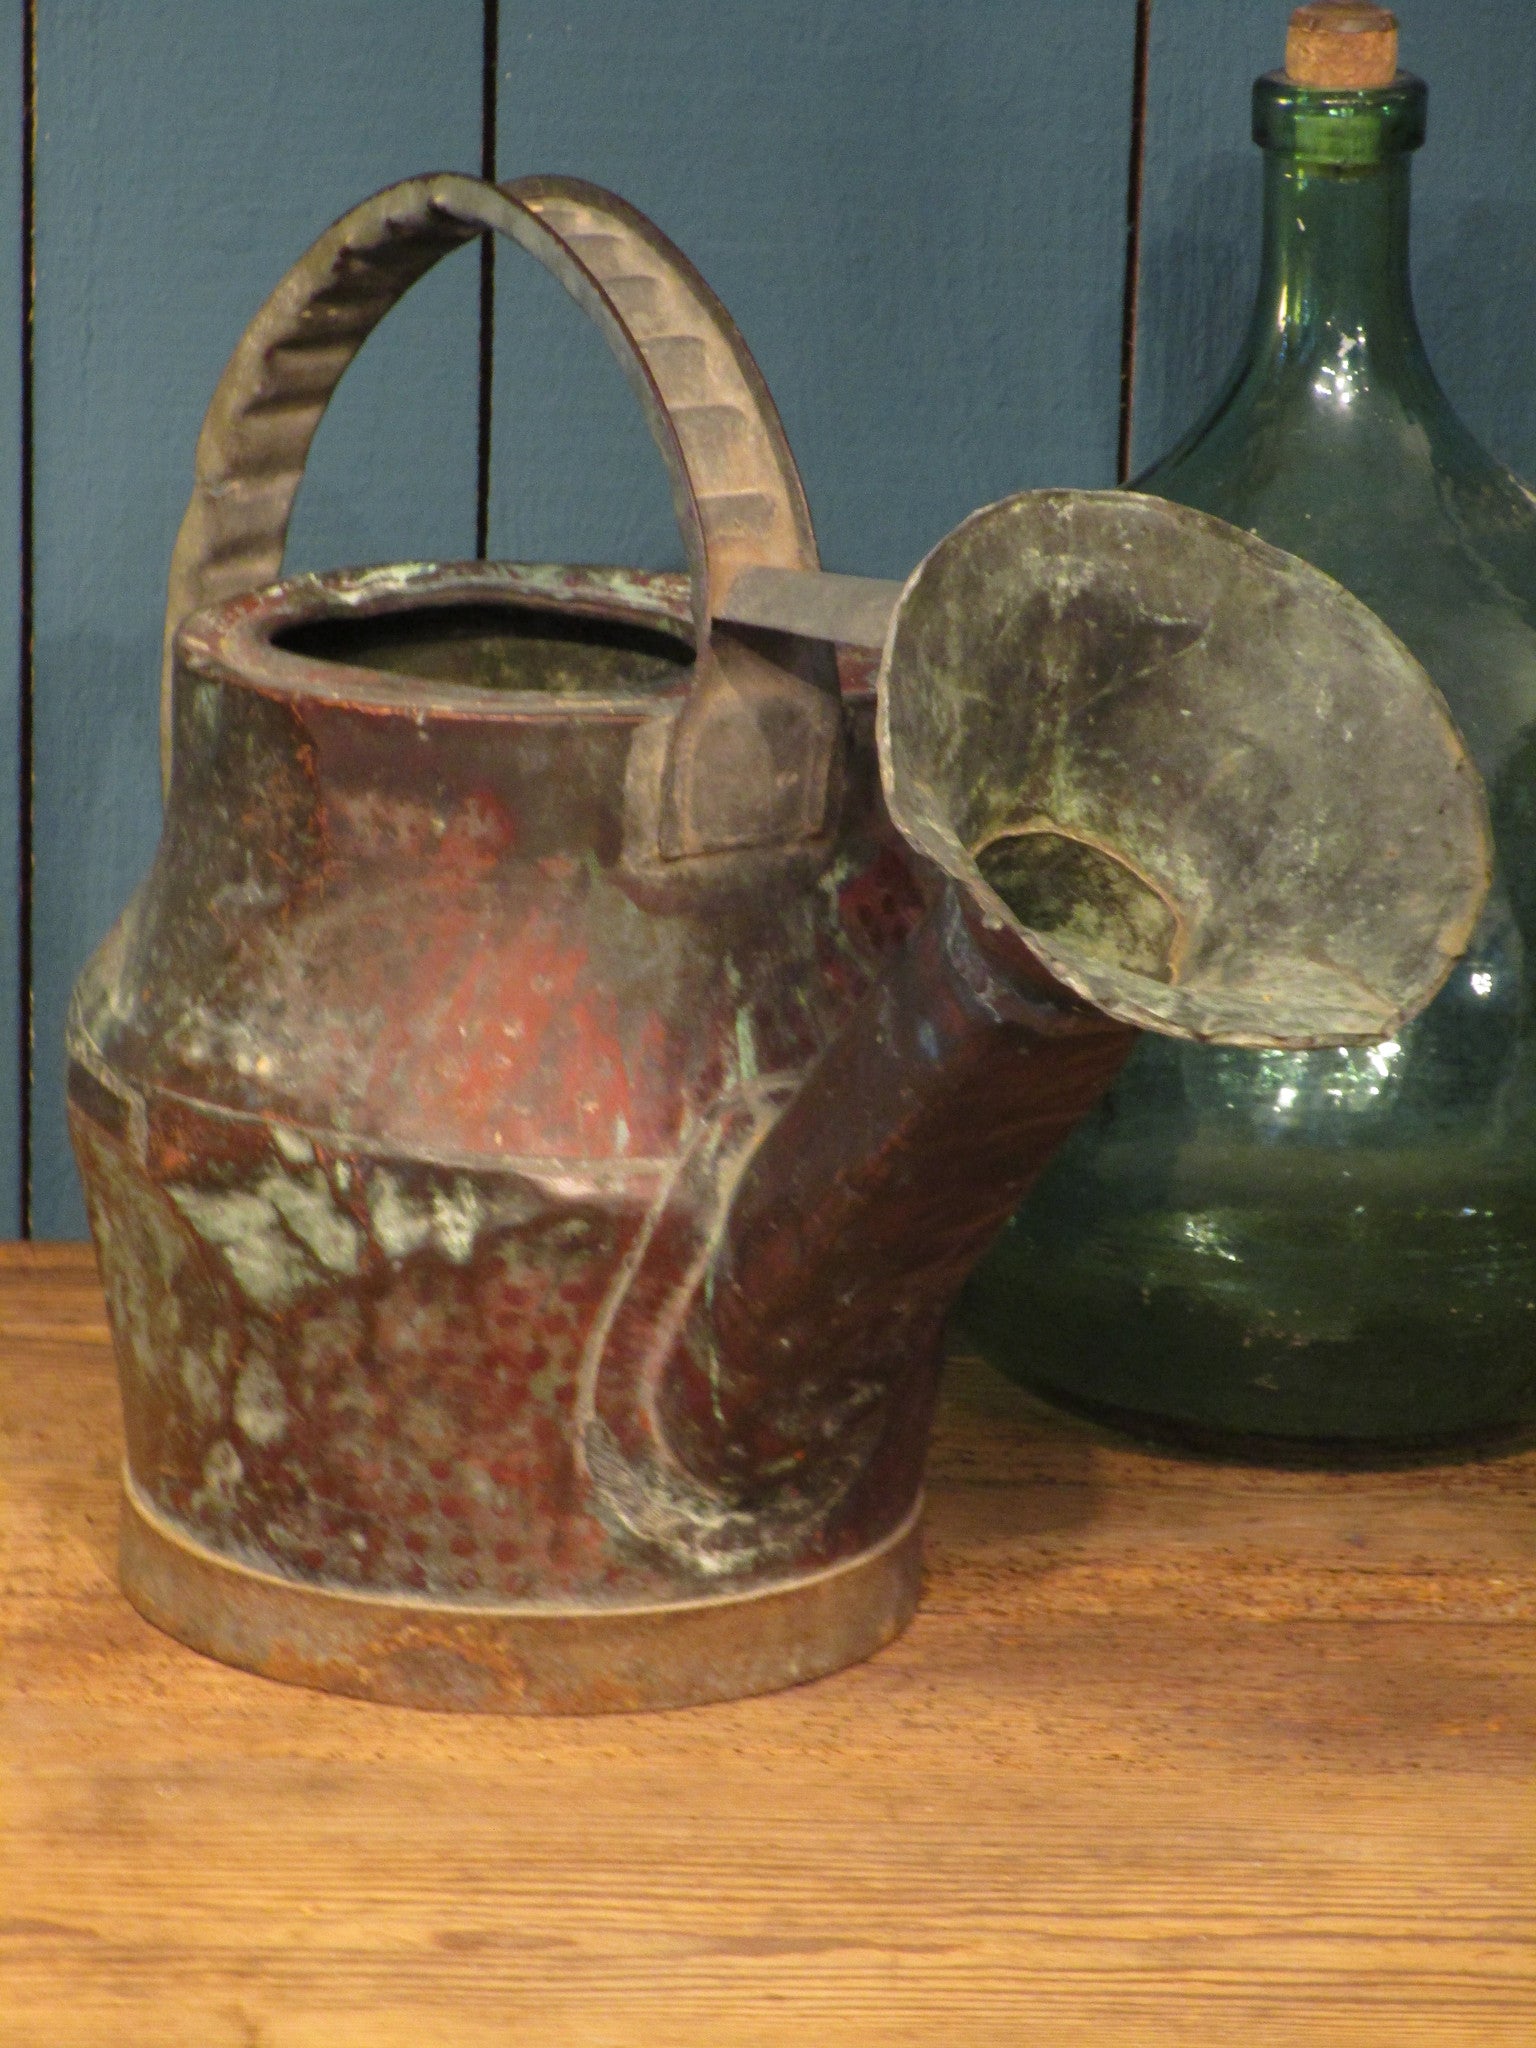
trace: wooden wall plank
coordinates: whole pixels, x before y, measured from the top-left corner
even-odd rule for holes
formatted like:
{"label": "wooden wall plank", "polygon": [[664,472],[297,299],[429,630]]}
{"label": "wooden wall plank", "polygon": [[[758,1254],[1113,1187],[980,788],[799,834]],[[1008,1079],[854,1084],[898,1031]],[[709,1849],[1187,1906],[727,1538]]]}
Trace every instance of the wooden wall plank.
{"label": "wooden wall plank", "polygon": [[[702,0],[579,0],[554,15],[526,0],[501,0],[500,170],[573,169],[613,185],[656,214],[723,292],[765,366],[803,465],[829,564],[896,574],[972,505],[1026,484],[1112,480],[1133,0],[965,0],[942,11],[858,0],[721,17]],[[154,671],[163,576],[203,403],[240,325],[283,266],[335,211],[389,178],[433,164],[472,168],[479,158],[480,0],[451,0],[424,19],[385,0],[266,0],[237,14],[175,0],[40,10],[37,252],[35,1226],[68,1235],[82,1223],[61,1118],[58,1036],[72,976],[145,866],[155,838]],[[1522,0],[1401,1],[1404,60],[1432,81],[1431,140],[1417,167],[1415,262],[1421,318],[1444,383],[1469,422],[1506,461],[1536,473],[1527,335],[1536,305],[1536,18]],[[1219,383],[1242,335],[1256,268],[1257,154],[1247,139],[1248,81],[1280,56],[1285,9],[1266,0],[1155,0],[1151,40],[1134,450],[1143,465],[1185,428]],[[668,562],[678,553],[660,471],[601,345],[547,281],[510,256],[499,267],[492,551]],[[474,271],[457,257],[370,346],[322,433],[290,556],[297,564],[469,552],[473,533]],[[16,918],[0,928],[0,1231],[16,1227]],[[17,350],[0,353],[0,544],[16,559]],[[0,664],[0,846],[15,842],[15,664]],[[0,203],[19,210],[19,91],[0,116]],[[0,305],[18,305],[16,238],[0,260]],[[5,0],[0,29],[20,53],[21,0]],[[0,635],[14,619],[15,583],[0,598]]]}
{"label": "wooden wall plank", "polygon": [[[960,516],[1023,486],[1114,481],[1134,0],[954,0],[825,0],[821,6],[722,9],[710,0],[574,0],[559,9],[502,0],[498,171],[576,171],[621,191],[674,236],[725,299],[763,367],[803,470],[827,565],[851,572],[903,574]],[[509,256],[498,265],[491,552],[670,564],[680,559],[660,466],[601,342],[531,264]]]}
{"label": "wooden wall plank", "polygon": [[[1444,387],[1468,425],[1503,461],[1536,478],[1536,361],[1530,340],[1536,328],[1536,13],[1527,0],[1396,0],[1402,65],[1430,83],[1429,141],[1415,159],[1413,253],[1416,300],[1424,335]],[[1240,348],[1257,280],[1261,156],[1249,139],[1251,80],[1283,62],[1286,7],[1271,0],[1153,0],[1148,82],[1134,419],[1134,468],[1146,467],[1183,434],[1217,393]]]}
{"label": "wooden wall plank", "polygon": [[[165,576],[204,405],[243,324],[289,263],[338,212],[392,179],[431,168],[479,168],[483,13],[479,0],[440,0],[428,10],[381,0],[261,0],[236,8],[185,0],[80,0],[39,10],[36,277],[36,525],[34,1229],[39,1236],[79,1235],[84,1224],[63,1124],[60,1037],[72,979],[147,867],[158,831],[157,675]],[[474,552],[478,278],[473,250],[454,256],[370,342],[320,433],[288,556],[296,566]]]}
{"label": "wooden wall plank", "polygon": [[20,763],[21,689],[20,611],[21,607],[22,223],[24,68],[24,0],[0,0],[0,265],[0,819],[0,1238],[17,1234],[22,1218],[22,1088]]}

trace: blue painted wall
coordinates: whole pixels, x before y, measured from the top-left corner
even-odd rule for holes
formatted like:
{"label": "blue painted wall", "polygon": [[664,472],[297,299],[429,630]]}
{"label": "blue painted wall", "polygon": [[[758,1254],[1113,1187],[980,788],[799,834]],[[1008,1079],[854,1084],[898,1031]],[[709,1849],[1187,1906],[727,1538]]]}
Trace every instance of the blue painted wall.
{"label": "blue painted wall", "polygon": [[[856,573],[900,575],[977,504],[1032,484],[1114,482],[1135,19],[1134,0],[820,0],[816,6],[722,7],[719,0],[569,0],[558,9],[503,3],[498,115],[499,171],[574,170],[624,192],[678,240],[725,300],[762,366],[801,465],[827,565]],[[619,379],[560,296],[509,262],[498,281],[492,541],[495,551],[579,559],[677,559],[665,488]]]}
{"label": "blue painted wall", "polygon": [[[425,167],[476,169],[480,160],[481,0],[436,0],[430,11],[382,0],[261,0],[231,8],[184,0],[45,0],[38,11],[35,260],[35,432],[32,1223],[37,1236],[79,1235],[84,1222],[63,1122],[61,1033],[72,979],[147,866],[159,828],[158,669],[168,557],[189,490],[193,450],[206,400],[246,320],[291,261],[335,215],[379,185]],[[472,252],[447,265],[369,346],[317,439],[314,468],[301,497],[290,556],[300,567],[429,551],[473,553],[477,280]]]}
{"label": "blue painted wall", "polygon": [[[23,1189],[19,879],[29,865],[35,1037],[31,1082],[31,1226],[39,1236],[77,1234],[83,1222],[63,1134],[59,1037],[70,982],[148,861],[158,825],[155,680],[164,577],[203,406],[238,331],[285,266],[347,203],[421,168],[477,168],[491,98],[499,174],[570,170],[612,185],[656,216],[716,284],[762,362],[799,454],[829,566],[898,574],[971,506],[1028,484],[1112,482],[1122,421],[1128,182],[1137,91],[1137,0],[780,0],[775,6],[704,0],[436,0],[246,0],[238,9],[185,0],[32,0],[36,42],[34,542],[29,571],[36,663],[16,662],[20,538],[22,0],[1,0],[0,202],[14,228],[0,255],[0,532],[0,901],[0,1233],[19,1227]],[[605,349],[547,277],[513,251],[497,262],[490,389],[480,391],[479,266],[470,250],[427,280],[369,344],[321,430],[289,552],[294,567],[474,551],[479,406],[494,404],[486,512],[492,553],[667,563],[679,559],[661,470]],[[1536,293],[1536,10],[1527,0],[1401,0],[1404,61],[1432,79],[1431,142],[1419,160],[1416,262],[1421,314],[1446,385],[1470,422],[1508,461],[1536,473],[1536,372],[1527,357]],[[1214,392],[1239,341],[1256,270],[1257,165],[1246,127],[1250,77],[1281,60],[1286,9],[1278,0],[1151,0],[1130,436],[1138,466],[1177,436]],[[18,820],[17,792],[30,769],[30,820]]]}

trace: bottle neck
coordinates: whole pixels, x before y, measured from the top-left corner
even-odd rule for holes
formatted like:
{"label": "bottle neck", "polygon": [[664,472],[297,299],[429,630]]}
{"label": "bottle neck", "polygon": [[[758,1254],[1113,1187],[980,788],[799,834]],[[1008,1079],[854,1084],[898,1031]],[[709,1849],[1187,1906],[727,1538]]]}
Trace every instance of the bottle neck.
{"label": "bottle neck", "polygon": [[1265,151],[1264,224],[1261,276],[1249,348],[1250,375],[1309,376],[1315,401],[1347,407],[1366,390],[1396,387],[1409,404],[1421,403],[1435,388],[1413,310],[1409,267],[1410,153],[1422,138],[1424,95],[1420,81],[1405,79],[1380,92],[1315,92],[1272,78],[1259,81],[1255,99],[1255,136]]}
{"label": "bottle neck", "polygon": [[1321,169],[1284,152],[1266,155],[1262,264],[1251,342],[1254,355],[1274,369],[1306,366],[1335,391],[1316,393],[1347,404],[1364,375],[1417,384],[1430,374],[1413,309],[1408,258],[1410,170],[1406,155],[1354,173]]}

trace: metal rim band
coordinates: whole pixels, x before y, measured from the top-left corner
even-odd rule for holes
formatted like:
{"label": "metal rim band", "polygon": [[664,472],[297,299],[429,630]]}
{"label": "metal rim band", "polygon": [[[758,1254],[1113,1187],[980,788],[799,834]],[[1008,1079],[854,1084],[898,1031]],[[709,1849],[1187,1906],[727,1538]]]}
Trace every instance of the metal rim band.
{"label": "metal rim band", "polygon": [[143,1617],[193,1649],[264,1677],[374,1701],[447,1711],[577,1714],[657,1709],[739,1698],[792,1686],[863,1660],[902,1633],[917,1606],[921,1571],[921,1498],[897,1530],[866,1552],[803,1577],[749,1593],[642,1607],[545,1608],[473,1606],[307,1586],[223,1557],[181,1531],[151,1505],[124,1471],[120,1566],[122,1590]]}

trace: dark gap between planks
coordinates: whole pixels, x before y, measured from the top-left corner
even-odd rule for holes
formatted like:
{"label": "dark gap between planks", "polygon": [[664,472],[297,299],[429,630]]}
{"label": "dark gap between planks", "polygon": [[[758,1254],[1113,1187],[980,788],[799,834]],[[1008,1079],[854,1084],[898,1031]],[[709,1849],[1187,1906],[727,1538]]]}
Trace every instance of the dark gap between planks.
{"label": "dark gap between planks", "polygon": [[18,658],[18,832],[17,841],[18,1101],[17,1108],[20,1235],[32,1237],[33,901],[34,819],[33,811],[34,581],[34,362],[36,94],[36,0],[27,0],[22,22],[21,249],[21,349],[19,631]]}
{"label": "dark gap between planks", "polygon": [[[488,551],[492,446],[492,393],[494,358],[495,235],[487,233],[480,238],[479,331],[475,558],[485,560]],[[494,184],[497,174],[497,126],[499,23],[499,0],[484,0],[482,60],[481,144],[480,174],[483,179]]]}
{"label": "dark gap between planks", "polygon": [[1152,0],[1137,0],[1133,70],[1133,87],[1127,187],[1127,212],[1125,265],[1122,308],[1121,362],[1117,478],[1122,485],[1129,479],[1132,460],[1133,417],[1146,113]]}

